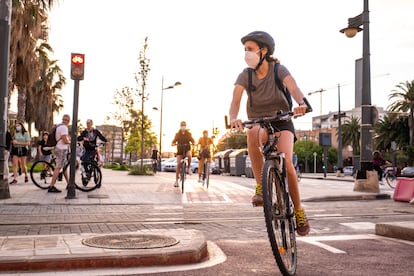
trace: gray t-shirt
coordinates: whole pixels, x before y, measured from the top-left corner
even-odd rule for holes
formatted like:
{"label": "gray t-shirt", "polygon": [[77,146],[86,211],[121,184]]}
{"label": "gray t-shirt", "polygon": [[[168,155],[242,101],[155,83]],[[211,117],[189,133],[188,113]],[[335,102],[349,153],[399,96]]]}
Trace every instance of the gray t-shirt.
{"label": "gray t-shirt", "polygon": [[[282,91],[279,90],[275,81],[274,74],[274,62],[269,62],[269,69],[267,75],[262,79],[257,78],[256,74],[252,73],[252,83],[257,89],[248,94],[247,107],[247,114],[249,119],[256,119],[275,115],[277,111],[286,112],[290,110],[289,105]],[[248,85],[248,73],[246,68],[239,75],[235,83],[244,87],[247,92]],[[290,74],[286,67],[281,64],[278,68],[278,76],[281,81]]]}

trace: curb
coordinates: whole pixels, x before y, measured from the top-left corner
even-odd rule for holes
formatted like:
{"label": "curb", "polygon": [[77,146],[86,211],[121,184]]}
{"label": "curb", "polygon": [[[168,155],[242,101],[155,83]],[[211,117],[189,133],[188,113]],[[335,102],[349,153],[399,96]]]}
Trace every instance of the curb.
{"label": "curb", "polygon": [[381,223],[377,223],[375,226],[375,234],[387,237],[405,240],[414,242],[414,221],[410,221],[412,222],[403,222]]}
{"label": "curb", "polygon": [[364,195],[366,194],[358,195],[350,195],[330,196],[318,197],[314,197],[303,199],[301,200],[304,202],[314,202],[335,201],[345,201],[366,200],[375,200],[386,199],[390,199],[391,197],[389,194],[381,193],[377,194],[372,194]]}
{"label": "curb", "polygon": [[[3,243],[9,244],[8,250],[1,252],[0,261],[0,271],[7,272],[59,271],[81,269],[88,269],[92,268],[97,269],[154,266],[165,266],[191,264],[200,263],[208,259],[209,254],[206,240],[202,232],[196,230],[172,229],[170,230],[152,231],[138,231],[142,233],[154,233],[168,234],[178,239],[179,243],[173,246],[151,249],[117,250],[97,248],[90,247],[82,244],[82,240],[88,237],[101,235],[84,234],[80,235],[64,235],[56,236],[54,241],[50,243],[51,236],[28,236],[10,237],[4,238]],[[21,248],[22,244],[29,244],[33,244],[33,248]],[[68,247],[55,248],[64,244]],[[34,246],[37,244],[42,244],[42,241],[45,246]],[[45,239],[49,239],[49,244],[45,244]]]}

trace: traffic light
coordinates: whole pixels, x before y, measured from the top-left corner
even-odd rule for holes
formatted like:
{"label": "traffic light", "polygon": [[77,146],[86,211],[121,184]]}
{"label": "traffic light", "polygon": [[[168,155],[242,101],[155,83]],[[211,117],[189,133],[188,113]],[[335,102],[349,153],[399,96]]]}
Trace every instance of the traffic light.
{"label": "traffic light", "polygon": [[71,55],[71,79],[76,80],[83,80],[84,78],[84,72],[85,54],[73,53]]}

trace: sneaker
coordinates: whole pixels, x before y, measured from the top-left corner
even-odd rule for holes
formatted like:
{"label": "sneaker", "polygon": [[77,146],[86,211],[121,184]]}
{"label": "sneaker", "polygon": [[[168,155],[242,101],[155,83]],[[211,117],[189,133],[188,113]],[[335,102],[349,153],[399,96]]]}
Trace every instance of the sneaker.
{"label": "sneaker", "polygon": [[252,202],[253,206],[263,206],[263,196],[258,194],[255,194],[252,198]]}
{"label": "sneaker", "polygon": [[298,235],[303,236],[307,235],[310,231],[310,226],[303,208],[302,208],[298,210],[295,210],[296,226],[296,230],[298,234]]}
{"label": "sneaker", "polygon": [[48,192],[51,193],[60,193],[61,191],[62,190],[58,190],[55,186],[51,186],[48,188]]}
{"label": "sneaker", "polygon": [[15,179],[8,184],[17,184],[18,183],[16,179]]}
{"label": "sneaker", "polygon": [[57,179],[58,181],[62,181],[63,173],[61,172],[59,172]]}
{"label": "sneaker", "polygon": [[177,179],[174,184],[174,187],[179,187]]}
{"label": "sneaker", "polygon": [[28,182],[28,177],[26,175],[24,182]]}

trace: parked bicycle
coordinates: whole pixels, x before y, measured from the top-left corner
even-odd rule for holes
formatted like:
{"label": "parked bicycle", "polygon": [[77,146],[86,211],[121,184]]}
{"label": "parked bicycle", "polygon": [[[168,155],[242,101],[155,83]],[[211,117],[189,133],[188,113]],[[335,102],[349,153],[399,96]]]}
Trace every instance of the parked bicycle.
{"label": "parked bicycle", "polygon": [[[100,187],[102,179],[102,174],[99,166],[92,162],[88,161],[83,161],[77,160],[76,164],[75,179],[74,183],[77,189],[87,192],[94,190]],[[49,189],[50,184],[55,166],[55,157],[53,157],[51,162],[43,161],[36,161],[32,166],[30,170],[30,174],[32,182],[38,187],[42,189]],[[66,161],[60,172],[58,176],[57,181],[62,181],[64,174],[65,171],[69,177],[70,173],[70,162]],[[69,152],[67,160],[70,160],[70,154]]]}
{"label": "parked bicycle", "polygon": [[[251,128],[257,124],[268,131],[268,139],[261,149],[265,160],[262,171],[262,187],[264,216],[269,239],[274,257],[279,268],[283,275],[295,275],[297,266],[297,248],[295,230],[296,229],[293,204],[289,195],[287,179],[287,171],[285,165],[285,153],[278,151],[277,145],[279,138],[277,135],[277,129],[272,128],[272,122],[292,120],[294,112],[278,112],[275,116],[253,120],[248,120],[243,122],[244,127]],[[312,111],[308,102],[308,111]],[[226,126],[229,127],[226,116]]]}

